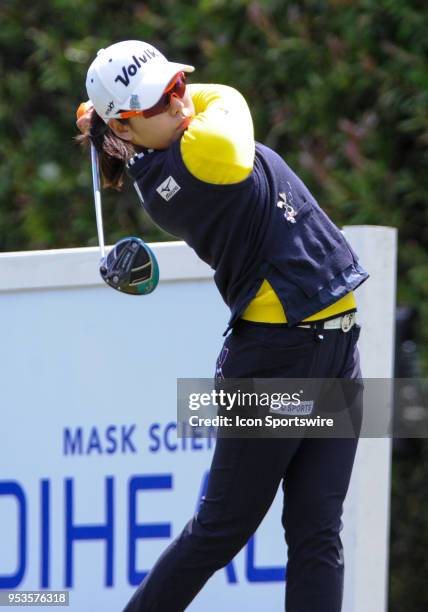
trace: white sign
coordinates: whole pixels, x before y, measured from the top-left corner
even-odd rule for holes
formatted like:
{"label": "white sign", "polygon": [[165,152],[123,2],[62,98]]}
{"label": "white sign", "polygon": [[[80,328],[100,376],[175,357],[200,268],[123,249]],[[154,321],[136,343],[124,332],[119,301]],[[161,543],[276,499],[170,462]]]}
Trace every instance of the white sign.
{"label": "white sign", "polygon": [[[26,590],[45,589],[70,591],[70,610],[82,612],[121,610],[153,562],[194,513],[206,481],[214,444],[209,438],[176,439],[176,378],[212,377],[229,315],[211,279],[212,271],[198,260],[184,244],[152,245],[160,263],[161,283],[154,293],[147,296],[127,296],[109,289],[97,276],[98,254],[96,248],[0,255],[0,294],[3,329],[0,367],[2,407],[0,457],[0,588]],[[347,566],[344,611],[349,612],[379,612],[385,609],[386,559],[385,525],[387,521],[389,486],[389,441],[366,440],[376,445],[376,460],[372,461],[374,445],[360,447],[345,508],[343,539]],[[281,533],[280,517],[282,500],[279,494],[265,521],[238,556],[224,570],[218,571],[188,608],[192,612],[244,609],[249,612],[283,610],[286,549]],[[370,474],[370,509],[366,506],[361,479]],[[369,587],[361,581],[367,559],[374,559]],[[389,278],[393,272],[394,253],[390,256],[382,277]],[[364,360],[370,338],[363,339]],[[387,371],[392,363],[383,351]],[[361,589],[370,589],[370,596],[365,599]],[[391,338],[391,327],[381,332]]]}

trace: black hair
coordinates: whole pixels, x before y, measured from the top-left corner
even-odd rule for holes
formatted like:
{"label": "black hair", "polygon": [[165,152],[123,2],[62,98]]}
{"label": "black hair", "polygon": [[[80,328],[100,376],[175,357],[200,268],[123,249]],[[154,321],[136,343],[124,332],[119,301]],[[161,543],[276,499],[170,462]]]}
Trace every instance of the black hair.
{"label": "black hair", "polygon": [[[85,134],[80,134],[76,137],[76,141],[84,147],[88,147],[92,141],[99,156],[103,187],[111,187],[119,191],[121,190],[123,186],[125,169],[126,163],[138,150],[133,144],[118,137],[113,131],[94,110],[92,113],[89,130]],[[121,119],[120,122],[127,123],[128,119]]]}

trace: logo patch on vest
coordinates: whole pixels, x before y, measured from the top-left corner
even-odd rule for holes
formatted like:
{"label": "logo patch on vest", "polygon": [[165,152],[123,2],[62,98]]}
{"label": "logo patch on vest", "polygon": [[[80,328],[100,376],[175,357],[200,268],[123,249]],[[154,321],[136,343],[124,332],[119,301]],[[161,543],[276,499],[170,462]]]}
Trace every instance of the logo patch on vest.
{"label": "logo patch on vest", "polygon": [[287,195],[282,191],[279,195],[280,199],[277,203],[277,207],[284,209],[284,218],[289,222],[294,224],[296,221],[295,217],[298,213],[287,199]]}
{"label": "logo patch on vest", "polygon": [[176,182],[172,176],[170,176],[158,186],[156,190],[159,194],[165,201],[169,202],[171,199],[181,188]]}

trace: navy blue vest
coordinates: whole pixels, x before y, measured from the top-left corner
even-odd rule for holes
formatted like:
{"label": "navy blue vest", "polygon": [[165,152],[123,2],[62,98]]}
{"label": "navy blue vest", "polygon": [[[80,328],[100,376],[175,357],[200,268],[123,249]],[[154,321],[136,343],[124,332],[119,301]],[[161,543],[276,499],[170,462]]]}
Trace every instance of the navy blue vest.
{"label": "navy blue vest", "polygon": [[140,154],[131,159],[127,168],[144,208],[159,227],[182,239],[195,250],[198,256],[215,270],[214,279],[224,300],[231,310],[229,329],[239,317],[258,291],[264,278],[269,281],[281,302],[290,325],[294,325],[335,302],[368,278],[367,272],[359,265],[357,256],[341,232],[323,211],[301,180],[275,152],[263,145],[257,143],[253,172],[242,182],[230,185],[212,185],[196,178],[187,170],[180,153],[180,142],[176,141],[168,150]]}

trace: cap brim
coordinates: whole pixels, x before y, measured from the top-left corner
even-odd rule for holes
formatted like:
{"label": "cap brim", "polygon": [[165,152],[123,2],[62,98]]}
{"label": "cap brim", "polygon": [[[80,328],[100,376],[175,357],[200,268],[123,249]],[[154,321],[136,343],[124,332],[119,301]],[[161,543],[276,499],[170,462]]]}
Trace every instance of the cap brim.
{"label": "cap brim", "polygon": [[[156,63],[149,67],[145,68],[144,74],[138,86],[132,93],[132,94],[121,103],[121,110],[147,110],[156,104],[159,100],[166,87],[173,77],[179,72],[192,72],[196,69],[191,65],[172,62],[163,63],[165,64]],[[140,106],[138,109],[136,106],[137,101]]]}

